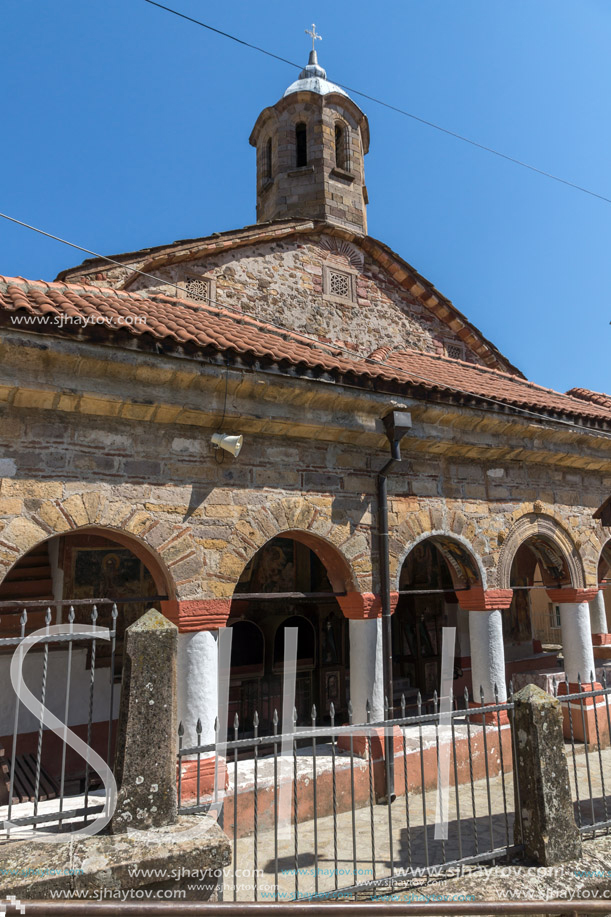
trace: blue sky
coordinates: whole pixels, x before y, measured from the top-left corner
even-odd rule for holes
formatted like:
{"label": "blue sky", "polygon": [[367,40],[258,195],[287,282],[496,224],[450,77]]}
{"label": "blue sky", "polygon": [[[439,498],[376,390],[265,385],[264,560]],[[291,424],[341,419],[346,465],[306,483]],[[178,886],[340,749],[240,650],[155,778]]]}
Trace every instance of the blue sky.
{"label": "blue sky", "polygon": [[[172,16],[140,0],[12,0],[1,8],[2,168],[0,210],[106,255],[238,227],[255,221],[255,160],[247,138],[261,108],[276,102],[297,71]],[[316,47],[330,78],[355,87],[611,198],[611,123],[608,98],[611,81],[611,9],[605,0],[394,0],[377,4],[356,0],[347,6],[314,0],[307,4],[171,0],[171,6],[304,65],[310,44],[304,30],[314,20],[323,39]],[[611,205],[549,181],[355,96],[370,119],[372,143],[366,162],[370,233],[390,245],[450,298],[531,380],[563,391],[575,385],[610,392],[611,260],[609,256]],[[0,220],[0,273],[50,279],[84,255]]]}

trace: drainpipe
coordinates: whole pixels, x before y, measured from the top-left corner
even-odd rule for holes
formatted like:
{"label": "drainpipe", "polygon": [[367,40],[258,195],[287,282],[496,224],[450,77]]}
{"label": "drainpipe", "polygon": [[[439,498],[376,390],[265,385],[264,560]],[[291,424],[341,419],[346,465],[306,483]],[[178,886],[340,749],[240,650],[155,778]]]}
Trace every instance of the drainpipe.
{"label": "drainpipe", "polygon": [[[400,442],[412,425],[411,414],[403,411],[392,411],[383,418],[386,433],[389,440],[391,457],[378,473],[377,485],[378,495],[378,546],[382,617],[382,629],[384,692],[387,699],[390,718],[393,718],[394,711],[393,698],[391,605],[390,596],[391,589],[390,576],[388,518],[388,496],[387,483],[388,475],[401,460]],[[392,733],[385,736],[385,761],[387,793],[384,801],[390,805],[395,799],[394,786],[394,745]]]}

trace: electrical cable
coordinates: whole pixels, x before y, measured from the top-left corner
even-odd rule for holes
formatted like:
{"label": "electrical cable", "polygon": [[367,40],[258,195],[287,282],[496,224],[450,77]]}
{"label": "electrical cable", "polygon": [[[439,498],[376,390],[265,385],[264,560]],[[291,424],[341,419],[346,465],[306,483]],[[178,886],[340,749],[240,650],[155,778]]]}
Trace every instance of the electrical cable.
{"label": "electrical cable", "polygon": [[[362,91],[343,83],[333,80],[336,85],[348,92],[366,99],[377,104],[483,151],[489,153],[528,170],[610,204],[611,198],[540,168],[467,137],[461,134]],[[303,67],[294,62],[258,46],[237,37],[153,0],[144,0],[149,4],[206,29],[212,32],[302,71]]]}
{"label": "electrical cable", "polygon": [[[439,381],[409,370],[405,370],[372,358],[359,355],[340,345],[325,345],[312,335],[294,331],[271,321],[262,322],[252,319],[250,321],[272,327],[281,332],[290,334],[314,344],[320,349],[326,349],[336,354],[343,353],[353,361],[358,360],[403,374],[410,382],[419,381],[439,387],[445,387]],[[133,263],[121,262],[84,247],[4,213],[0,212],[0,218],[21,226],[39,234],[114,265],[122,267],[129,265],[134,273],[153,280],[163,286],[169,286],[183,292],[177,284],[133,267]],[[454,386],[447,386],[448,390],[498,406],[550,423],[560,424],[574,429],[580,432],[611,438],[611,434],[570,421],[548,416],[507,402]],[[235,308],[215,300],[210,299],[220,310],[235,314],[244,320],[244,313]],[[210,314],[210,310],[182,301],[180,305],[195,311]]]}

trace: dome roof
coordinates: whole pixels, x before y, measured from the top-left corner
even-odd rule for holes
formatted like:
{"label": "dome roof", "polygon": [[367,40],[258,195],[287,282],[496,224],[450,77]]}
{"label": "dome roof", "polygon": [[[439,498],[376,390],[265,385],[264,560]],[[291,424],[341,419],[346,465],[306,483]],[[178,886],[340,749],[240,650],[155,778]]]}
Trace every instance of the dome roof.
{"label": "dome roof", "polygon": [[299,79],[292,83],[284,93],[284,97],[296,92],[303,91],[308,91],[323,95],[335,92],[347,97],[347,93],[340,87],[333,83],[328,81],[326,71],[318,63],[316,50],[311,50],[308,65],[300,72]]}

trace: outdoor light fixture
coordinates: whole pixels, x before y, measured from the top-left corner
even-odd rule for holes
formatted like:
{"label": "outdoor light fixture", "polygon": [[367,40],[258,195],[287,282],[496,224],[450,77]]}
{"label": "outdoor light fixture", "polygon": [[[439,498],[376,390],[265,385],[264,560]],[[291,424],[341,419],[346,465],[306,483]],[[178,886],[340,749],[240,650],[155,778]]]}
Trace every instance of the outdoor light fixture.
{"label": "outdoor light fixture", "polygon": [[210,439],[216,448],[220,448],[237,458],[241,450],[243,443],[243,435],[230,435],[218,433],[214,433]]}

